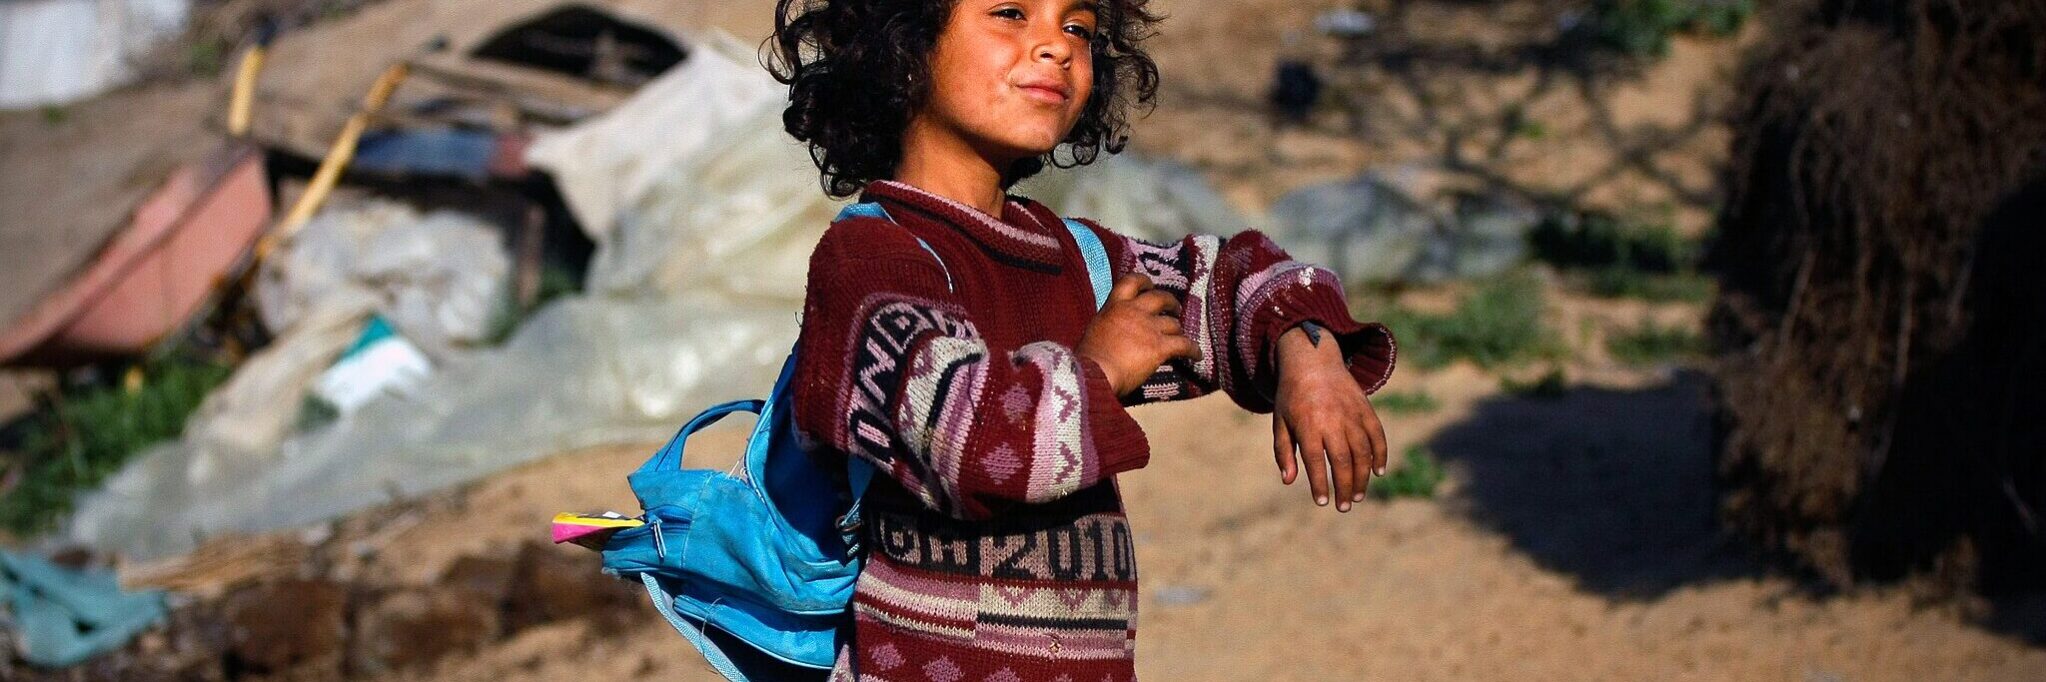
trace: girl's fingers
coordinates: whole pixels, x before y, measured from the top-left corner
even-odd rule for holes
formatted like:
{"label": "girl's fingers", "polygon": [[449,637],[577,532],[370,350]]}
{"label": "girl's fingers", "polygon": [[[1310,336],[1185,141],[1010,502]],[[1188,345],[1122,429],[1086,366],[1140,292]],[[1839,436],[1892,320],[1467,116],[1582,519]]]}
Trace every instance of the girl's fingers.
{"label": "girl's fingers", "polygon": [[1375,462],[1373,446],[1362,424],[1350,421],[1345,424],[1345,434],[1353,455],[1351,466],[1355,483],[1350,499],[1355,502],[1361,502],[1365,499]]}
{"label": "girl's fingers", "polygon": [[1347,512],[1353,502],[1358,482],[1355,476],[1355,454],[1342,430],[1335,430],[1325,434],[1322,440],[1326,454],[1326,463],[1331,471],[1334,485],[1333,494],[1336,509],[1340,512]]}
{"label": "girl's fingers", "polygon": [[1130,273],[1118,278],[1111,290],[1109,298],[1111,302],[1127,301],[1134,299],[1143,292],[1151,288],[1153,282],[1147,277],[1140,274]]}
{"label": "girl's fingers", "polygon": [[1152,318],[1154,326],[1158,330],[1160,334],[1171,336],[1182,336],[1184,332],[1181,322],[1176,318],[1169,316],[1160,315]]}
{"label": "girl's fingers", "polygon": [[1364,427],[1367,435],[1370,439],[1374,450],[1375,470],[1377,475],[1384,476],[1389,468],[1389,447],[1381,420],[1366,400]]}
{"label": "girl's fingers", "polygon": [[1299,440],[1302,445],[1300,453],[1301,465],[1309,479],[1311,496],[1317,505],[1326,506],[1330,501],[1329,492],[1330,484],[1326,458],[1328,454],[1322,438],[1307,436],[1316,432],[1307,428]]}
{"label": "girl's fingers", "polygon": [[1273,420],[1274,443],[1273,444],[1275,461],[1281,473],[1282,484],[1290,485],[1296,480],[1297,470],[1295,466],[1295,443],[1283,417],[1275,413]]}
{"label": "girl's fingers", "polygon": [[1154,290],[1165,298],[1159,309],[1160,313],[1176,318],[1180,316],[1182,312],[1182,307],[1179,299],[1162,290]]}
{"label": "girl's fingers", "polygon": [[1168,335],[1163,337],[1164,348],[1168,358],[1185,358],[1198,362],[1201,358],[1201,354],[1195,342],[1184,335]]}
{"label": "girl's fingers", "polygon": [[1178,316],[1180,309],[1178,300],[1169,293],[1159,289],[1146,289],[1137,299],[1141,310],[1147,313],[1157,315]]}

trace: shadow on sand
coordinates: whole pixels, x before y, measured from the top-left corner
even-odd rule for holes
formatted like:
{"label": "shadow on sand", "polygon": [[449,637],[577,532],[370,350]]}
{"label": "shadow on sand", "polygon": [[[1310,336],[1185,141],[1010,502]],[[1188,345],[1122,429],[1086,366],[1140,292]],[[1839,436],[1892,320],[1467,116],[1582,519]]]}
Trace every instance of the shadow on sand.
{"label": "shadow on sand", "polygon": [[[1458,469],[1464,484],[1449,504],[1484,525],[1502,533],[1543,567],[1570,575],[1582,589],[1623,601],[1655,599],[1684,586],[1768,574],[1796,575],[1797,569],[1772,565],[1724,532],[1717,519],[1707,376],[1687,370],[1666,384],[1634,391],[1579,387],[1552,398],[1500,396],[1481,403],[1470,418],[1446,427],[1428,444],[1444,463]],[[1976,624],[1987,630],[2046,647],[2046,593],[1993,595]],[[1830,593],[1819,580],[1800,580],[1800,587],[1814,594]]]}
{"label": "shadow on sand", "polygon": [[1686,371],[1666,385],[1639,390],[1575,388],[1553,398],[1499,397],[1480,404],[1470,418],[1445,428],[1429,445],[1444,463],[1461,470],[1464,484],[1453,504],[1478,521],[1501,532],[1546,568],[1572,575],[1583,588],[1617,598],[1653,598],[1681,585],[1756,574],[1760,565],[1724,537],[1716,520],[1706,377]]}

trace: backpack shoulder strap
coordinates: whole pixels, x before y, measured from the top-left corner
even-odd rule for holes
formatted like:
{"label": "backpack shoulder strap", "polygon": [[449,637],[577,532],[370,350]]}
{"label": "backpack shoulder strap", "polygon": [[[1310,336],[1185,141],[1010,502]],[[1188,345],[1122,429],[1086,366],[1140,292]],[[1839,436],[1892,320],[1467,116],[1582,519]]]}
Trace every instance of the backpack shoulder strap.
{"label": "backpack shoulder strap", "polygon": [[1093,230],[1078,220],[1067,218],[1063,222],[1074,237],[1088,270],[1089,279],[1094,293],[1097,310],[1104,306],[1112,286],[1112,278],[1107,254],[1104,246]]}
{"label": "backpack shoulder strap", "polygon": [[[862,510],[864,496],[878,472],[872,463],[860,457],[849,455],[847,459],[847,477],[851,499],[850,508],[838,519],[838,529],[849,551],[855,555],[859,552],[859,529],[862,524]],[[883,207],[873,202],[861,202],[846,206],[835,220],[843,220],[854,217],[876,218],[899,225]],[[956,291],[953,279],[943,259],[927,241],[911,233],[922,248],[936,260],[946,278],[948,291]]]}
{"label": "backpack shoulder strap", "polygon": [[[895,223],[891,215],[876,202],[863,202],[848,205],[840,212],[834,222],[856,217],[875,218]],[[912,233],[911,235],[938,263],[946,278],[948,291],[956,291],[949,269],[928,242]]]}

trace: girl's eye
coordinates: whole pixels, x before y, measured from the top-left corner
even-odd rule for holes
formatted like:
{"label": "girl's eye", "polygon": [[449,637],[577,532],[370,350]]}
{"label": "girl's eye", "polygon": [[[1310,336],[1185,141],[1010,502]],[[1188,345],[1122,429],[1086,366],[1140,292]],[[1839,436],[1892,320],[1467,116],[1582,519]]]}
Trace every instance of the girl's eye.
{"label": "girl's eye", "polygon": [[990,15],[1001,18],[1015,20],[1022,20],[1027,17],[1022,9],[1013,7],[1005,7],[994,10]]}
{"label": "girl's eye", "polygon": [[1084,25],[1078,24],[1071,24],[1066,27],[1067,32],[1077,37],[1087,40],[1091,40],[1093,36],[1093,31]]}

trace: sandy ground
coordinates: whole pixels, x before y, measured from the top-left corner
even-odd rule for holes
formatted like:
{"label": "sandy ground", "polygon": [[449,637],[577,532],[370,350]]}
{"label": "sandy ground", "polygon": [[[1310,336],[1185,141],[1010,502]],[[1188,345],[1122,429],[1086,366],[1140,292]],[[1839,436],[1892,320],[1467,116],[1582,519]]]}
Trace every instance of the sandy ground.
{"label": "sandy ground", "polygon": [[[1434,414],[1390,416],[1387,424],[1395,450],[1426,443],[1447,464],[1452,477],[1436,500],[1371,501],[1346,515],[1312,505],[1303,487],[1282,487],[1271,462],[1268,421],[1217,398],[1137,410],[1156,451],[1149,468],[1121,477],[1137,537],[1143,596],[1138,658],[1141,676],[1159,680],[1499,679],[1863,680],[2035,680],[2046,674],[2046,651],[1941,607],[1920,607],[1902,588],[1824,598],[1741,557],[1719,540],[1712,523],[1703,383],[1693,374],[1636,373],[1631,387],[1582,387],[1550,400],[1501,397],[1494,378],[1459,365],[1436,373],[1404,371],[1388,390],[1426,390],[1444,403]],[[559,510],[634,509],[622,478],[651,448],[625,446],[567,454],[482,482],[389,541],[385,581],[428,582],[460,556],[543,536],[545,517]],[[392,678],[419,682],[715,678],[647,608],[626,635],[607,635],[578,619],[525,630],[505,642]],[[692,444],[700,465],[722,465],[713,453],[735,453],[742,430],[725,425]],[[560,548],[590,562],[591,580],[601,579],[587,550]]]}

